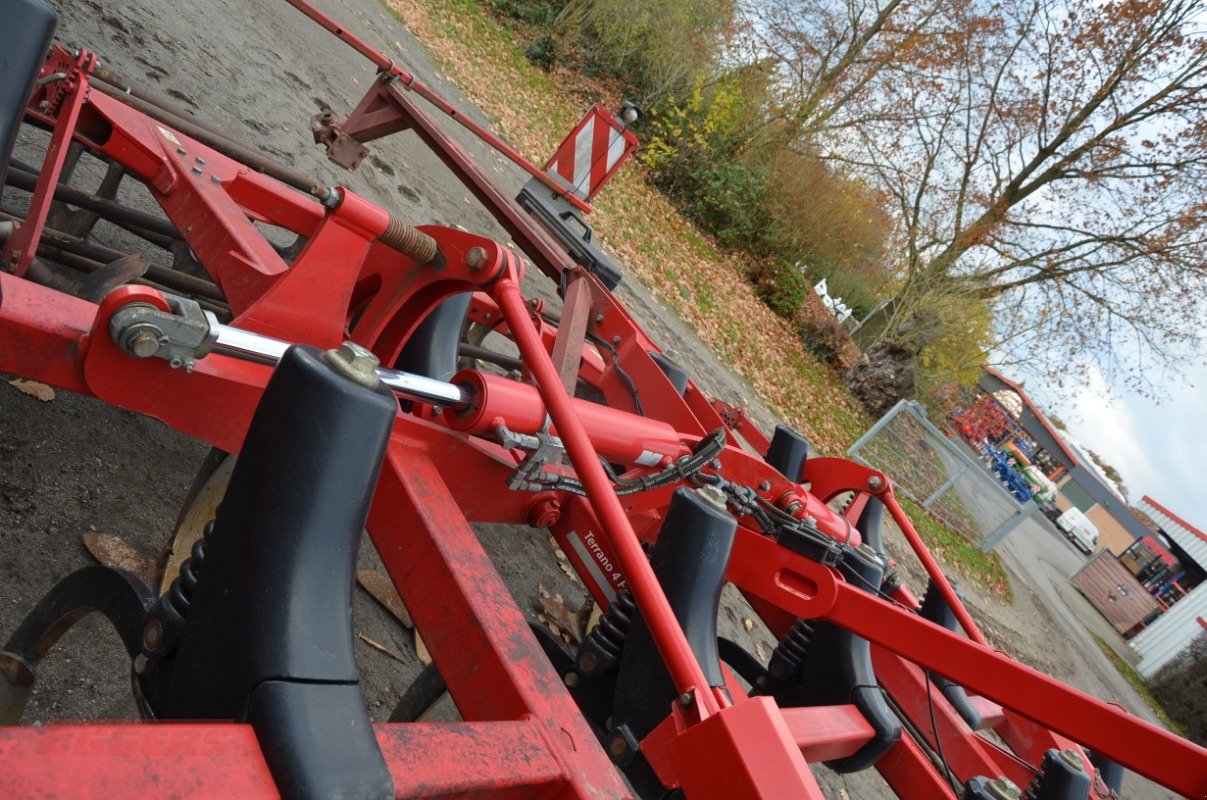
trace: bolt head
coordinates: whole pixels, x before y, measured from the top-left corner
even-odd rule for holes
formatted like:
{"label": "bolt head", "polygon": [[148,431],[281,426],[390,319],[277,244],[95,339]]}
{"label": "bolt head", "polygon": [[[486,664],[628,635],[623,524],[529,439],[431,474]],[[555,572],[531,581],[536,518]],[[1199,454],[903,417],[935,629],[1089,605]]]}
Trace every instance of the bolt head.
{"label": "bolt head", "polygon": [[488,258],[486,250],[481,247],[474,247],[467,253],[465,261],[467,267],[474,272],[480,271],[486,267]]}
{"label": "bolt head", "polygon": [[569,688],[574,688],[580,681],[580,677],[577,672],[569,672],[563,677],[564,684]]}
{"label": "bolt head", "polygon": [[723,491],[715,486],[707,484],[699,487],[695,491],[696,495],[707,504],[721,511],[726,511],[726,497]]}
{"label": "bolt head", "polygon": [[623,736],[617,735],[612,738],[609,743],[609,751],[611,755],[618,758],[624,756],[628,751],[628,744]]}
{"label": "bolt head", "polygon": [[126,338],[124,350],[138,358],[147,358],[153,356],[158,352],[160,344],[159,339],[155,332],[147,329],[136,330]]}
{"label": "bolt head", "polygon": [[874,490],[880,489],[883,485],[884,481],[878,476],[875,475],[868,478],[867,483],[868,488]]}
{"label": "bolt head", "polygon": [[162,621],[155,616],[147,620],[143,630],[143,643],[145,648],[149,650],[155,650],[162,643],[163,629]]}
{"label": "bolt head", "polygon": [[691,692],[685,692],[678,697],[678,701],[681,706],[690,707],[694,702],[694,694]]}
{"label": "bolt head", "polygon": [[771,490],[771,482],[764,480],[758,486],[758,490],[765,492]]}
{"label": "bolt head", "polygon": [[555,499],[545,498],[534,504],[529,513],[529,523],[535,527],[550,527],[559,521],[561,513],[561,503]]}
{"label": "bolt head", "polygon": [[1084,762],[1080,754],[1071,748],[1068,748],[1060,752],[1060,756],[1065,762],[1078,771],[1085,771]]}
{"label": "bolt head", "polygon": [[588,674],[594,671],[597,665],[597,658],[595,654],[590,652],[583,652],[579,654],[578,665],[582,672]]}
{"label": "bolt head", "polygon": [[381,383],[376,371],[380,362],[372,352],[358,344],[350,341],[346,341],[337,348],[324,353],[324,360],[340,374],[368,388],[377,388]]}
{"label": "bolt head", "polygon": [[998,800],[1020,800],[1021,796],[1021,792],[1018,786],[1008,779],[999,777],[986,784],[986,788],[990,796]]}

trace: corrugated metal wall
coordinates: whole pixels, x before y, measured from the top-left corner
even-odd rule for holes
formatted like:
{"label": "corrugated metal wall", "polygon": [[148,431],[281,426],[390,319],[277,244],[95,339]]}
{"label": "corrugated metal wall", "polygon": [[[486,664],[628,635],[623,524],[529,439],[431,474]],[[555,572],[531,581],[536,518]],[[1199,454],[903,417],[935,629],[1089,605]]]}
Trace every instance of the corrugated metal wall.
{"label": "corrugated metal wall", "polygon": [[1138,504],[1158,525],[1166,535],[1172,539],[1192,558],[1203,568],[1207,570],[1207,543],[1194,532],[1190,530],[1178,520],[1174,519],[1162,509],[1153,506],[1146,499],[1142,499]]}
{"label": "corrugated metal wall", "polygon": [[1198,619],[1207,617],[1207,582],[1194,589],[1144,630],[1131,639],[1129,644],[1142,657],[1137,669],[1145,678],[1149,678],[1190,644],[1194,637],[1205,631]]}

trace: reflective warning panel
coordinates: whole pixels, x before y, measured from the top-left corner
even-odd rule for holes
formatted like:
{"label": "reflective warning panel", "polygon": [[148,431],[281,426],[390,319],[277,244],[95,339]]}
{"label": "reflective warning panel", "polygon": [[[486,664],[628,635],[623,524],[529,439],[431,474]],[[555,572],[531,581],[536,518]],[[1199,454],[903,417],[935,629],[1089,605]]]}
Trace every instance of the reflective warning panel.
{"label": "reflective warning panel", "polygon": [[631,153],[639,140],[625,125],[603,106],[595,104],[562,143],[545,167],[546,172],[557,176],[569,184],[573,193],[584,200],[592,199]]}

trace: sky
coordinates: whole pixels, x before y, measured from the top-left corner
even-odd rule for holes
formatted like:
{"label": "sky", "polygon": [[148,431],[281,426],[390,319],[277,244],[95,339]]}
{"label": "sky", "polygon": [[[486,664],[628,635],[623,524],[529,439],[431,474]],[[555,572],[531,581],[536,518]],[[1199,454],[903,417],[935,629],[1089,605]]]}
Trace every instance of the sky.
{"label": "sky", "polygon": [[1145,494],[1201,530],[1207,529],[1207,365],[1190,365],[1179,376],[1167,375],[1158,379],[1157,398],[1149,399],[1114,387],[1100,372],[1091,372],[1085,385],[1072,391],[1068,399],[1057,399],[1057,394],[1047,391],[1040,376],[1026,376],[1026,392],[1046,411],[1060,417],[1078,443],[1092,450],[1120,472],[1127,488],[1129,502],[1136,503]]}

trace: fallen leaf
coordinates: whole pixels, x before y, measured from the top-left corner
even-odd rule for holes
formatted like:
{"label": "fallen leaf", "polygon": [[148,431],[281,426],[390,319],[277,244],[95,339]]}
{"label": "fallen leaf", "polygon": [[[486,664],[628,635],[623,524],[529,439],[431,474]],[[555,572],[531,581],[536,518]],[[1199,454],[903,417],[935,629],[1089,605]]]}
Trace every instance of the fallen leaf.
{"label": "fallen leaf", "polygon": [[432,657],[423,639],[417,629],[414,632],[414,642],[417,656],[423,664],[428,665],[433,663]]}
{"label": "fallen leaf", "polygon": [[584,633],[591,631],[599,621],[603,613],[602,609],[589,594],[584,604],[585,621],[583,625],[583,629]]}
{"label": "fallen leaf", "polygon": [[850,800],[850,797],[848,793],[845,788],[840,788],[840,800]]}
{"label": "fallen leaf", "polygon": [[8,383],[23,393],[43,402],[53,401],[55,398],[55,393],[52,387],[42,383],[21,378],[14,378]]}
{"label": "fallen leaf", "polygon": [[760,661],[766,661],[768,657],[766,651],[760,643],[755,643],[755,653],[757,657]]}
{"label": "fallen leaf", "polygon": [[103,566],[124,570],[134,574],[148,587],[156,586],[157,565],[154,559],[115,534],[90,532],[83,534],[82,539],[87,550]]}
{"label": "fallen leaf", "polygon": [[545,614],[540,615],[553,632],[574,645],[582,642],[582,617],[578,611],[573,611],[567,607],[564,598],[559,594],[550,593],[544,586],[540,584],[538,601]]}
{"label": "fallen leaf", "polygon": [[408,663],[403,657],[386,646],[370,638],[363,634],[358,634],[358,638],[372,648],[404,664]]}
{"label": "fallen leaf", "polygon": [[364,590],[368,593],[398,620],[405,628],[410,629],[414,627],[413,621],[403,602],[391,580],[386,576],[372,569],[358,571],[358,582]]}
{"label": "fallen leaf", "polygon": [[747,631],[752,631],[754,626],[753,620],[747,617],[742,620],[744,626]]}
{"label": "fallen leaf", "polygon": [[566,561],[559,561],[559,566],[565,575],[567,575],[574,583],[581,584],[581,582],[578,576]]}

